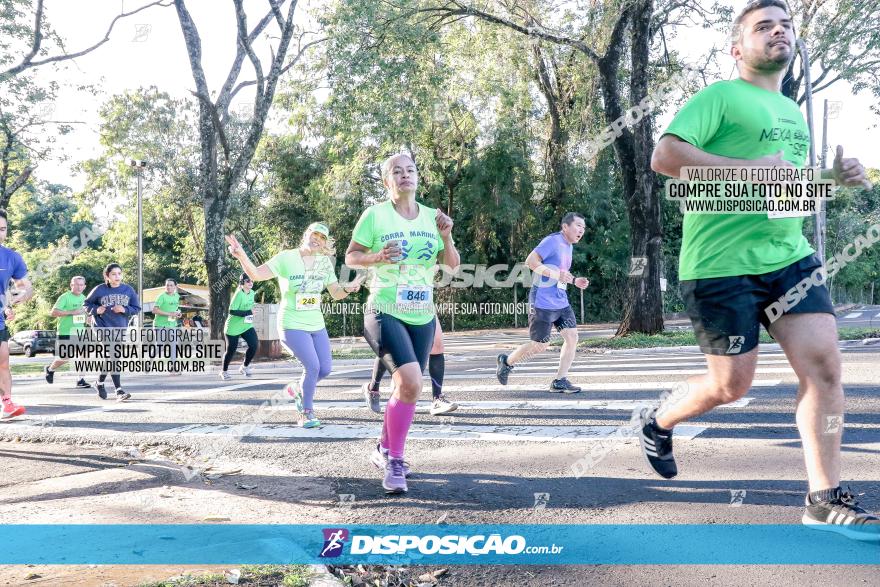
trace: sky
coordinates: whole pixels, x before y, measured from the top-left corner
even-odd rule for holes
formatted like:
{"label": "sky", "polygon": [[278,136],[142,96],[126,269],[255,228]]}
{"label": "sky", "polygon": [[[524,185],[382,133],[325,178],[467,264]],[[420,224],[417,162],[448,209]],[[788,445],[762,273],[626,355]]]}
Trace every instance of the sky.
{"label": "sky", "polygon": [[[53,119],[83,121],[68,135],[59,137],[57,152],[68,155],[68,161],[54,160],[41,164],[37,172],[39,178],[81,189],[85,178],[70,171],[72,163],[97,155],[100,151],[98,108],[109,96],[126,90],[154,85],[174,96],[185,97],[194,86],[182,35],[174,8],[155,7],[118,22],[109,42],[97,50],[70,63],[61,74],[47,66],[37,70],[38,80],[56,79],[67,83],[62,89],[53,114]],[[841,103],[840,115],[829,122],[829,145],[843,144],[847,156],[857,156],[865,166],[880,168],[880,137],[879,118],[870,111],[871,97],[868,92],[855,96],[847,84],[840,82],[817,95],[814,107],[817,138],[821,132],[822,98]],[[68,52],[93,44],[102,37],[109,23],[120,10],[129,10],[145,4],[145,0],[46,0],[46,11],[52,25],[66,41]],[[231,1],[226,0],[188,0],[186,4],[201,34],[205,69],[209,86],[213,91],[220,87],[234,56],[236,31]],[[670,43],[693,63],[699,62],[699,54],[713,44],[722,46],[725,32],[694,27]],[[247,0],[245,4],[251,23],[256,22],[267,3],[261,0]],[[297,10],[306,25],[306,12],[318,8],[323,0],[301,0]],[[73,88],[79,83],[90,83],[100,88],[102,94],[96,97]],[[734,75],[733,60],[726,56],[724,71],[728,77]],[[232,107],[248,103],[249,94],[242,91]],[[657,122],[662,129],[673,113],[668,113]],[[264,39],[258,48],[268,57]],[[246,66],[240,79],[251,79]],[[738,1],[732,3],[737,10],[745,3]]]}

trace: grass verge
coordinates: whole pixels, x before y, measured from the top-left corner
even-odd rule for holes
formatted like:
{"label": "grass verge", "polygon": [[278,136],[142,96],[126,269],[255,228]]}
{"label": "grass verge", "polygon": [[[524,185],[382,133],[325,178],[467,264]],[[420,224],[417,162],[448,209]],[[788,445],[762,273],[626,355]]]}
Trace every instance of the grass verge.
{"label": "grass verge", "polygon": [[[28,363],[26,364],[16,364],[10,365],[10,370],[12,375],[30,375],[43,373],[44,364],[38,364]],[[63,368],[58,371],[62,373],[65,369]]]}
{"label": "grass verge", "polygon": [[[237,584],[244,587],[267,587],[271,586],[292,587],[308,587],[312,571],[305,565],[244,565],[239,567],[240,577]],[[202,576],[186,575],[162,581],[142,584],[138,587],[218,587],[231,585],[225,574],[207,574]]]}

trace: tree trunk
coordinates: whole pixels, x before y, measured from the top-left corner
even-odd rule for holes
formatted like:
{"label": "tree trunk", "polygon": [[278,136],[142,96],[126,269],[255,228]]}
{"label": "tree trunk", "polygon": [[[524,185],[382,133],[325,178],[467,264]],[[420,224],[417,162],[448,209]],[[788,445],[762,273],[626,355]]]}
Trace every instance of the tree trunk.
{"label": "tree trunk", "polygon": [[208,278],[210,302],[209,315],[211,340],[224,340],[224,327],[230,302],[229,283],[237,283],[237,276],[233,273],[234,268],[227,268],[226,264],[224,230],[224,221],[226,213],[221,204],[219,198],[215,197],[207,201],[204,208],[205,218],[205,260]]}
{"label": "tree trunk", "polygon": [[200,102],[199,107],[199,127],[201,154],[198,177],[200,198],[203,204],[204,214],[204,232],[205,236],[204,257],[208,277],[209,295],[209,326],[212,340],[222,340],[225,321],[230,300],[228,293],[229,278],[223,281],[227,270],[226,265],[224,230],[229,195],[221,193],[218,175],[217,148],[218,138],[213,119],[210,105]]}
{"label": "tree trunk", "polygon": [[447,182],[447,189],[448,193],[447,198],[447,205],[446,214],[453,218],[454,213],[453,211],[454,197],[454,193],[455,185]]}
{"label": "tree trunk", "polygon": [[559,79],[557,70],[551,71],[545,60],[543,50],[536,44],[533,48],[538,86],[542,93],[547,103],[550,120],[550,129],[546,149],[546,171],[547,191],[545,202],[551,216],[554,220],[560,218],[563,213],[562,203],[567,190],[568,166],[566,151],[569,135],[563,128],[562,118],[568,115],[570,110],[563,101],[561,86],[563,81]]}
{"label": "tree trunk", "polygon": [[[662,237],[659,191],[656,185],[656,177],[650,166],[653,147],[650,118],[646,116],[630,130],[624,129],[613,145],[620,167],[630,226],[630,252],[633,259],[643,258],[647,260],[642,270],[629,271],[624,312],[616,335],[624,335],[632,331],[651,334],[663,331],[662,306],[659,285]],[[644,0],[629,9],[631,32],[631,54],[630,103],[637,104],[647,93],[652,0]],[[618,79],[619,64],[624,43],[621,36],[618,42],[610,46],[598,65],[607,123],[611,124],[625,115],[622,107]],[[635,261],[631,261],[630,268],[637,266]]]}
{"label": "tree trunk", "polygon": [[567,132],[562,130],[559,118],[551,117],[551,131],[547,146],[547,160],[548,202],[551,212],[551,216],[555,219],[560,218],[566,211],[562,209],[565,196],[568,189],[568,162],[566,154],[566,149],[569,137]]}

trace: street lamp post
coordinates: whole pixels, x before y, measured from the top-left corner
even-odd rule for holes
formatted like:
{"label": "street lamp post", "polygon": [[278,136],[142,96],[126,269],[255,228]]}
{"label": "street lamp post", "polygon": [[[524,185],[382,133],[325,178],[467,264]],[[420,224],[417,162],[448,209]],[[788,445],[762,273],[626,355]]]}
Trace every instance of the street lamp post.
{"label": "street lamp post", "polygon": [[137,180],[137,247],[138,251],[137,256],[138,263],[137,278],[137,291],[141,309],[138,314],[138,328],[143,327],[143,225],[142,202],[142,171],[148,164],[145,160],[129,160],[129,165],[134,168]]}

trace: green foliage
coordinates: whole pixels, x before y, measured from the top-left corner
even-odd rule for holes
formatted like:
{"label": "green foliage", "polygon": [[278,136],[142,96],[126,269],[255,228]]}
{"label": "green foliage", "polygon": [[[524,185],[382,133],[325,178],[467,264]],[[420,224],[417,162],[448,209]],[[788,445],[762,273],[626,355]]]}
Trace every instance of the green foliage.
{"label": "green foliage", "polygon": [[[287,117],[288,129],[269,124],[241,186],[232,186],[225,231],[235,233],[259,265],[284,248],[296,247],[306,226],[315,220],[327,223],[337,244],[337,260],[341,262],[356,220],[365,208],[386,198],[378,166],[387,156],[405,149],[417,160],[420,176],[419,201],[448,212],[455,222],[454,236],[465,264],[520,264],[541,238],[559,229],[560,214],[574,210],[586,216],[586,234],[574,250],[572,273],[591,279],[583,299],[587,321],[610,321],[620,318],[629,265],[629,224],[618,162],[609,148],[587,162],[579,153],[607,124],[593,64],[580,52],[472,18],[440,22],[407,10],[430,5],[426,0],[335,0],[321,5],[317,16],[328,40],[295,66],[276,95],[275,111]],[[101,281],[100,269],[111,260],[122,264],[127,282],[136,282],[136,175],[127,160],[143,159],[150,163],[143,171],[144,287],[160,286],[166,277],[206,284],[204,209],[196,194],[200,162],[195,100],[175,98],[154,86],[112,96],[101,106],[100,153],[77,164],[88,180],[85,189],[72,195],[62,186],[47,186],[34,177],[20,187],[10,208],[10,246],[22,251],[31,269],[64,255],[73,237],[100,217],[108,227],[105,235],[35,283],[38,298],[21,309],[14,328],[54,326],[47,311],[74,274],[85,275],[89,289]],[[20,74],[0,91],[0,129],[20,129],[7,137],[10,181],[40,160],[52,136],[70,129],[57,125],[48,133],[46,105],[54,100],[58,86],[37,84]],[[552,29],[580,38],[601,53],[623,3],[615,1],[582,6],[513,2],[481,2],[504,16],[522,20],[526,10]],[[838,253],[879,219],[880,187],[869,191],[843,190],[829,209],[827,255]],[[820,9],[809,32],[834,63],[845,65],[846,53],[861,48],[873,56],[876,8],[864,9],[866,37],[855,27],[846,33],[854,48],[842,47],[844,37],[821,39],[814,32],[839,26]],[[682,214],[663,200],[663,274],[668,280],[664,312],[682,311],[677,275]],[[28,31],[29,3],[22,0],[0,0],[0,67],[21,48]],[[880,247],[866,251],[833,280],[834,291],[865,292],[880,279]],[[478,288],[437,290],[437,302],[512,304],[511,289]],[[679,70],[683,57],[658,45],[652,58],[649,85],[659,84]],[[656,14],[670,40],[689,22],[677,2],[656,2]],[[511,313],[456,315],[455,328],[514,326]],[[331,335],[360,335],[362,316],[327,315]],[[246,117],[233,108],[223,124],[233,151],[242,143]],[[703,84],[692,78],[679,94],[665,97],[655,114],[677,108]],[[256,284],[258,302],[277,302],[278,284],[272,280]],[[852,70],[844,78],[874,88],[866,72]],[[551,169],[550,145],[555,139],[561,148],[559,169]],[[551,171],[563,174],[565,190],[553,194]],[[556,101],[559,137],[552,137],[551,99]],[[626,62],[619,73],[623,97],[629,93]],[[840,9],[851,15],[861,0],[846,0]],[[730,9],[712,7],[719,21],[730,20]],[[543,62],[550,86],[541,86],[537,73]],[[580,294],[571,287],[571,302],[579,316]],[[349,297],[344,303],[365,302],[366,290]],[[445,329],[451,329],[452,317],[448,313],[439,317]],[[522,303],[528,293],[519,285],[517,299]]]}
{"label": "green foliage", "polygon": [[50,185],[38,190],[31,188],[17,193],[12,199],[9,211],[9,222],[13,230],[9,240],[9,246],[14,249],[27,250],[45,248],[67,236],[79,235],[80,230],[92,224],[84,220],[74,220],[78,211],[75,202],[71,201],[69,188],[62,186],[54,186]]}

